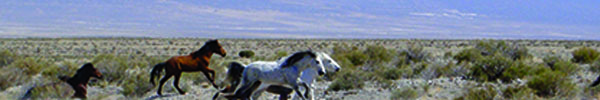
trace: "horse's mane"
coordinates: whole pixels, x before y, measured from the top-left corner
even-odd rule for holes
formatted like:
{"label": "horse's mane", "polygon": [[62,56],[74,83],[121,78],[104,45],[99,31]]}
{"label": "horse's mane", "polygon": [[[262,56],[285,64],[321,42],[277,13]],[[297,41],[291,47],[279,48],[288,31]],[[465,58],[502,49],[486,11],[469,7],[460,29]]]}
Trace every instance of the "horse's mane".
{"label": "horse's mane", "polygon": [[211,47],[217,44],[218,44],[218,40],[214,39],[213,40],[209,40],[206,42],[205,43],[200,49],[191,53],[192,56],[197,57],[206,52],[206,50],[210,50],[210,46]]}
{"label": "horse's mane", "polygon": [[280,66],[283,68],[289,67],[291,66],[302,59],[305,55],[308,55],[314,58],[316,58],[317,57],[315,53],[312,51],[308,50],[308,51],[297,52],[293,54],[291,55],[293,56],[291,56],[284,60],[286,61]]}
{"label": "horse's mane", "polygon": [[76,71],[76,73],[74,77],[85,74],[89,74],[91,70],[92,71],[94,69],[95,69],[92,63],[87,63],[85,64],[84,64],[81,68]]}

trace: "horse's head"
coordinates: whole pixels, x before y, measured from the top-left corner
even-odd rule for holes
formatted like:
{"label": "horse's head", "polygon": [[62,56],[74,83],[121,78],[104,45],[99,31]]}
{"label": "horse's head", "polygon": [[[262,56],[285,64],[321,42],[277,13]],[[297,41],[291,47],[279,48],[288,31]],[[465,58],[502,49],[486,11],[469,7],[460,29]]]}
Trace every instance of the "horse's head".
{"label": "horse's head", "polygon": [[303,51],[301,52],[297,52],[286,58],[281,67],[289,67],[295,65],[296,65],[302,69],[300,70],[303,70],[307,68],[311,68],[317,70],[319,75],[323,75],[326,73],[322,62],[320,58],[318,58],[317,54],[312,51]]}
{"label": "horse's head", "polygon": [[95,68],[94,68],[93,64],[89,63],[84,64],[79,70],[78,70],[76,74],[81,74],[86,76],[84,77],[95,77],[100,79],[102,78],[102,74]]}
{"label": "horse's head", "polygon": [[341,70],[341,66],[327,54],[323,52],[317,52],[317,53],[323,64],[326,70],[326,71],[331,72],[337,72]]}
{"label": "horse's head", "polygon": [[216,40],[210,40],[205,43],[205,46],[209,46],[210,47],[210,51],[218,54],[222,56],[223,57],[227,56],[226,55],[226,52],[222,47],[218,41],[219,40],[214,39]]}

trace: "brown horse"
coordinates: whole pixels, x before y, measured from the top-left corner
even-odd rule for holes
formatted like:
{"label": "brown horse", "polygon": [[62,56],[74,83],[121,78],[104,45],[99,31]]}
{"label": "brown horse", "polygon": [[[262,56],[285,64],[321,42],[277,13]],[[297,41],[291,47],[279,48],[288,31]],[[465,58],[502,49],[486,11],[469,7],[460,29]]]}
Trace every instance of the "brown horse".
{"label": "brown horse", "polygon": [[151,76],[150,81],[155,86],[155,76],[159,75],[162,70],[166,70],[166,73],[160,81],[158,88],[157,94],[162,95],[161,91],[164,84],[171,76],[175,76],[174,85],[177,90],[181,95],[186,93],[182,90],[181,90],[178,84],[182,72],[191,72],[202,71],[204,75],[205,75],[215,88],[219,88],[214,82],[215,73],[214,70],[209,68],[209,62],[213,53],[219,54],[223,57],[226,57],[226,52],[219,43],[218,40],[209,40],[197,51],[193,52],[186,56],[176,56],[169,59],[165,62],[155,65],[151,72]]}
{"label": "brown horse", "polygon": [[[75,94],[71,97],[76,98],[80,98],[85,99],[86,97],[87,92],[86,90],[88,82],[90,78],[91,77],[95,77],[100,79],[102,78],[102,74],[96,69],[95,69],[91,63],[85,63],[81,68],[77,70],[76,74],[72,77],[66,76],[59,76],[58,78],[62,81],[66,82],[75,90]],[[20,99],[23,100],[30,99],[31,95],[35,88],[49,86],[53,86],[60,83],[61,82],[53,82],[55,83],[51,83],[42,85],[34,86],[28,89],[24,96]]]}
{"label": "brown horse", "polygon": [[64,76],[59,77],[60,79],[61,80],[66,82],[75,90],[75,94],[72,96],[75,98],[86,98],[87,90],[86,90],[88,82],[90,78],[91,77],[102,78],[102,74],[96,69],[94,68],[93,64],[89,63],[85,63],[81,68],[77,70],[76,74],[72,77]]}

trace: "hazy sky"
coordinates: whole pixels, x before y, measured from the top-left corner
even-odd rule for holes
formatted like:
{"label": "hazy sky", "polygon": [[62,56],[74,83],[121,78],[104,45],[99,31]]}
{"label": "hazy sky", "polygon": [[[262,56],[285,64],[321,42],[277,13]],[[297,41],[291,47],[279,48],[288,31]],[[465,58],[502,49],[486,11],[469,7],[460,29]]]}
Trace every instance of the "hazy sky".
{"label": "hazy sky", "polygon": [[241,0],[237,1],[223,0],[55,0],[1,0],[0,5],[0,37],[10,38],[15,37],[189,37],[212,38],[414,38],[437,39],[473,39],[484,38],[507,39],[571,39],[600,40],[600,0],[594,0],[438,0],[299,0]]}

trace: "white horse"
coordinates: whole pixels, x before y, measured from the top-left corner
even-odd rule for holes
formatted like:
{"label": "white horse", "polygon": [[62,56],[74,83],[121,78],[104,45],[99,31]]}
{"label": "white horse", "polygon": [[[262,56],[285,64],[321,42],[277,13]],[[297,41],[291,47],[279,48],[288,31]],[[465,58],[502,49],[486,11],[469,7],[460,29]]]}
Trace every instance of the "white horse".
{"label": "white horse", "polygon": [[[314,85],[313,84],[316,80],[316,78],[320,76],[314,69],[307,69],[303,71],[301,76],[300,78],[302,83],[309,87],[304,87],[306,88],[310,88],[303,91],[305,91],[304,96],[308,98],[310,100],[314,100],[313,93],[314,92],[309,90],[314,89]],[[323,52],[317,52],[318,59],[319,58],[320,58],[327,72],[337,72],[341,70],[341,66],[327,54]],[[289,88],[286,88],[278,86],[271,86],[270,89],[272,88],[283,89],[288,89],[289,91]],[[296,100],[300,98],[296,97],[299,95],[293,95],[291,100]],[[280,62],[284,61],[280,59],[279,62]],[[287,96],[285,95],[279,95],[282,96]],[[288,97],[283,97],[286,98]]]}
{"label": "white horse", "polygon": [[[238,62],[232,62],[228,67],[227,75],[225,81],[232,85],[227,87],[214,95],[213,98],[214,99],[218,98],[220,93],[229,93],[234,91],[233,88],[238,85],[240,80],[242,76],[241,74],[246,66]],[[300,88],[301,91],[305,91],[304,95],[310,99],[314,99],[312,95],[313,95],[313,91],[307,91],[310,89],[302,90],[306,88],[314,89],[313,82],[315,82],[316,78],[319,77],[317,70],[313,69],[307,69],[302,72],[300,78],[302,83],[305,88]],[[322,62],[327,72],[337,72],[341,70],[341,68],[338,63],[334,60],[327,54],[323,52],[316,52],[317,56]],[[281,86],[269,86],[266,91],[280,95],[280,99],[287,99],[288,94],[290,94],[293,90],[289,88]],[[251,97],[256,98],[260,95],[262,91],[258,91]],[[287,57],[283,57],[278,60],[277,63],[283,63],[288,56]],[[299,99],[297,95],[293,95],[293,99]]]}
{"label": "white horse", "polygon": [[[275,86],[283,86],[289,88],[291,88],[295,91],[299,91],[298,79],[300,78],[301,72],[306,70],[311,69],[315,70],[317,74],[321,75],[325,74],[325,69],[323,66],[321,59],[318,58],[317,54],[311,51],[304,51],[295,53],[281,61],[261,61],[253,62],[245,67],[241,76],[242,77],[239,88],[236,89],[234,95],[227,96],[225,97],[232,98],[250,98],[252,95],[254,99],[259,96],[254,96],[259,90],[258,94],[268,88],[268,86],[274,85]],[[304,97],[300,92],[296,92],[297,95],[304,98]]]}

